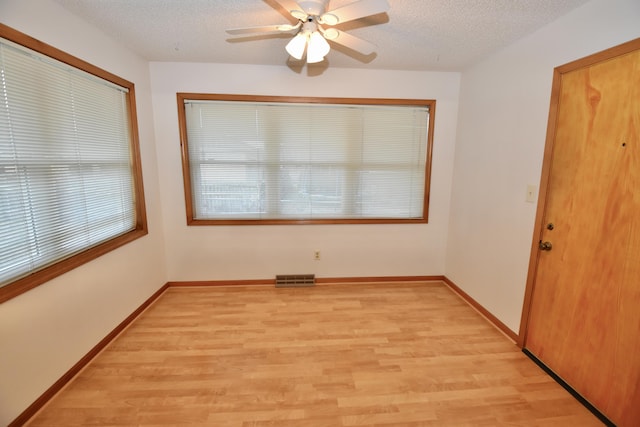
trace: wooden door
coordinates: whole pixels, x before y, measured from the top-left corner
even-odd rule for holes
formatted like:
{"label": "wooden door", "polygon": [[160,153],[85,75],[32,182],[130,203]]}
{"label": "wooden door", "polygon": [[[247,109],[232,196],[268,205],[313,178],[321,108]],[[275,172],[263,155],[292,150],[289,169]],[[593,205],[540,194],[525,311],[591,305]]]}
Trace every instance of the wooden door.
{"label": "wooden door", "polygon": [[540,241],[552,244],[550,250],[536,249],[532,254],[529,285],[530,296],[524,343],[526,349],[536,357],[609,419],[620,426],[640,426],[640,38],[632,42],[562,67],[556,70],[543,178],[546,192],[538,214],[537,234]]}

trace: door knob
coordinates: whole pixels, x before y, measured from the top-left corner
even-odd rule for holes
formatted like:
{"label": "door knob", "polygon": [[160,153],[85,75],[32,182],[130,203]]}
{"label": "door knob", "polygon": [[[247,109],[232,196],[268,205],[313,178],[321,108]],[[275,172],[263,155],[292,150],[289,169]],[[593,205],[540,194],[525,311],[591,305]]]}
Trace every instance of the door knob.
{"label": "door knob", "polygon": [[549,251],[552,249],[552,243],[548,241],[543,242],[541,241],[540,240],[539,247],[540,250]]}

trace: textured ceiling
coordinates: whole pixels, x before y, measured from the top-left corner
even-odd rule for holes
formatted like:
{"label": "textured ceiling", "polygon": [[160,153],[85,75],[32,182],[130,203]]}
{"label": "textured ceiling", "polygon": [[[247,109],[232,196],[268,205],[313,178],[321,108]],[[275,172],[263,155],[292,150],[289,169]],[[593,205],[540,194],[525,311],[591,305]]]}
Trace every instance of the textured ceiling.
{"label": "textured ceiling", "polygon": [[[364,56],[339,46],[332,46],[332,50],[320,66],[404,70],[432,70],[459,71],[518,39],[536,30],[582,4],[588,0],[388,0],[391,7],[387,14],[381,14],[342,24],[335,27],[378,45],[377,53]],[[291,35],[232,38],[224,29],[296,22],[291,16],[272,0],[54,0],[59,4],[88,21],[150,61],[175,61],[279,65],[292,64],[284,48]],[[354,2],[355,0],[331,0],[329,10]]]}

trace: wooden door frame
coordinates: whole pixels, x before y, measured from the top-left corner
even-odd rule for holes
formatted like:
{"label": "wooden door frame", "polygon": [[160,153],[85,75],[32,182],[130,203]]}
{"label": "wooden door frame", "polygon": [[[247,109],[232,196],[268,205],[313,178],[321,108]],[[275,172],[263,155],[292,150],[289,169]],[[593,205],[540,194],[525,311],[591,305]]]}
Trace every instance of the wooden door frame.
{"label": "wooden door frame", "polygon": [[547,130],[540,184],[540,189],[530,253],[530,258],[522,312],[517,344],[520,348],[524,348],[526,344],[527,332],[538,264],[540,251],[538,247],[544,226],[544,221],[548,197],[548,189],[556,130],[562,76],[566,73],[590,66],[640,49],[640,37],[630,41],[554,68]]}

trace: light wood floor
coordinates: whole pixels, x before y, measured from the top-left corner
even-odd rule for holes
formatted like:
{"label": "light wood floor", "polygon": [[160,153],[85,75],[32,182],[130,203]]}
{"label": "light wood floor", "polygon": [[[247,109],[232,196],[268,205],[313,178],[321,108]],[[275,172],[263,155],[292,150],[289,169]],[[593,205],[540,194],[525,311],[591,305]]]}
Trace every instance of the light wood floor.
{"label": "light wood floor", "polygon": [[601,426],[600,422],[531,361],[516,346],[441,283],[409,284],[385,284],[329,285],[300,289],[277,289],[269,286],[229,287],[171,288],[86,368],[28,424],[32,426],[209,426],[232,427],[451,426]]}

